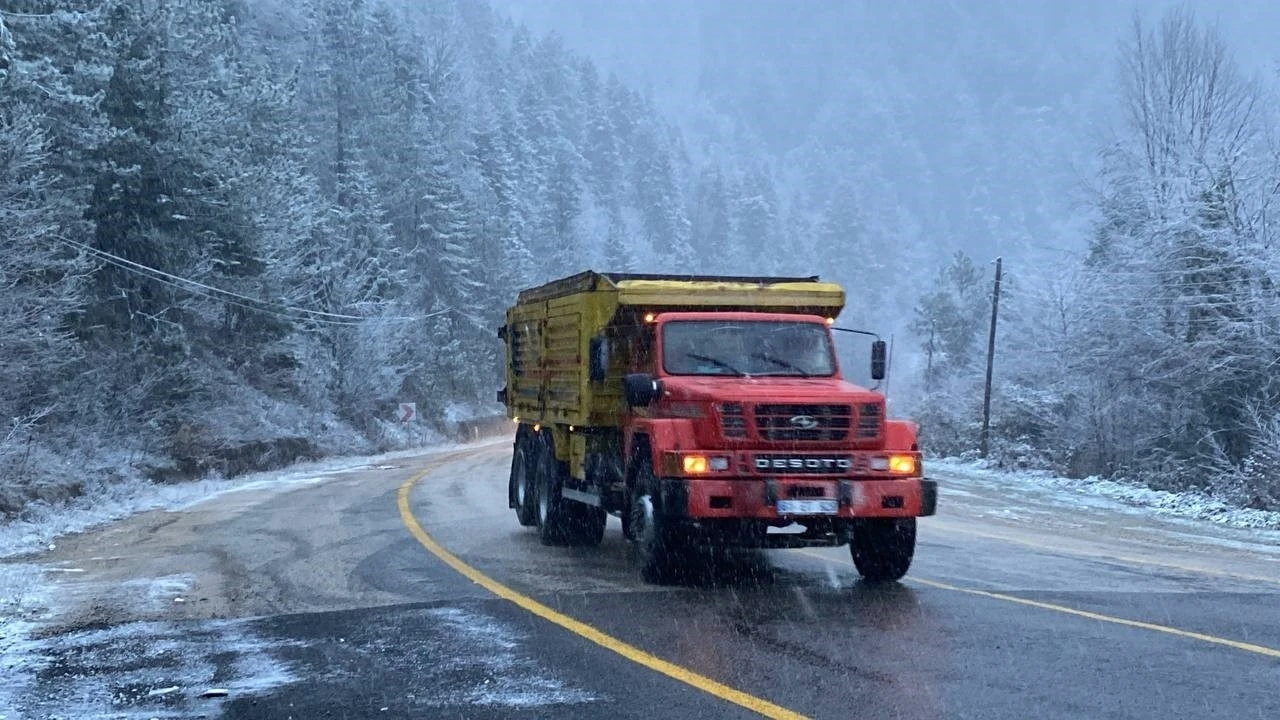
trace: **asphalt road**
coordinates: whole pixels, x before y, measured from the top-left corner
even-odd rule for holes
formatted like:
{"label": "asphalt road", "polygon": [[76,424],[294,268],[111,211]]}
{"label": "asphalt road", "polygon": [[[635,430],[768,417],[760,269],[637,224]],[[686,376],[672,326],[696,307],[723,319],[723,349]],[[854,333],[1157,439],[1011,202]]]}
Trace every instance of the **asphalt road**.
{"label": "asphalt road", "polygon": [[614,518],[600,549],[543,548],[504,505],[509,441],[356,469],[302,484],[229,493],[179,512],[153,512],[58,542],[55,550],[20,561],[44,566],[57,594],[56,614],[0,657],[0,699],[0,717],[13,718],[732,718],[761,717],[868,718],[1280,718],[1280,544],[1261,534],[1127,513],[943,475],[939,516],[921,521],[916,564],[904,583],[873,587],[859,582],[845,549],[755,552],[698,559],[681,587],[644,585]]}

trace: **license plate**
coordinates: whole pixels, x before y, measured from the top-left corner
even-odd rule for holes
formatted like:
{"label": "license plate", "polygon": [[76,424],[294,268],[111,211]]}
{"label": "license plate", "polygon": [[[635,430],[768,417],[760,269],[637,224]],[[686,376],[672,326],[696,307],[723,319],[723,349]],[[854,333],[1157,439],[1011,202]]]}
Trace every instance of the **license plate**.
{"label": "license plate", "polygon": [[777,500],[777,512],[781,515],[832,515],[837,513],[837,500]]}

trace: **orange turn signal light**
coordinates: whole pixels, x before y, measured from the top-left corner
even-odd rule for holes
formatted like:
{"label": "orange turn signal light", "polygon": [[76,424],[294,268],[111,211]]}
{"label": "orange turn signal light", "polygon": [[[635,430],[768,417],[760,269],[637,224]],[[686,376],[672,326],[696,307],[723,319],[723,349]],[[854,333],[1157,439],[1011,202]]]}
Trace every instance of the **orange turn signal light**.
{"label": "orange turn signal light", "polygon": [[911,455],[889,455],[888,469],[895,474],[910,475],[916,474],[918,468],[918,464],[915,456]]}
{"label": "orange turn signal light", "polygon": [[709,461],[706,456],[698,455],[685,455],[682,459],[682,467],[685,474],[704,474],[708,472],[709,468]]}

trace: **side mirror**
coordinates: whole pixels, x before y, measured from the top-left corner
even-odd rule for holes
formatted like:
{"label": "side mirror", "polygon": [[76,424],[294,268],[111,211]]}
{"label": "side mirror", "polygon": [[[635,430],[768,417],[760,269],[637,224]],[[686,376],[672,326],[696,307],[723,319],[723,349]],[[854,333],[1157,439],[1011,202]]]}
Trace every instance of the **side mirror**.
{"label": "side mirror", "polygon": [[661,385],[659,381],[650,375],[642,373],[628,374],[624,379],[625,398],[630,407],[645,407],[651,405],[659,396],[661,389]]}
{"label": "side mirror", "polygon": [[885,341],[877,340],[872,342],[871,353],[871,378],[874,380],[882,380],[886,377],[887,355],[887,346]]}
{"label": "side mirror", "polygon": [[594,383],[601,383],[605,381],[607,375],[609,356],[609,344],[607,338],[602,336],[592,337],[589,343],[589,380]]}

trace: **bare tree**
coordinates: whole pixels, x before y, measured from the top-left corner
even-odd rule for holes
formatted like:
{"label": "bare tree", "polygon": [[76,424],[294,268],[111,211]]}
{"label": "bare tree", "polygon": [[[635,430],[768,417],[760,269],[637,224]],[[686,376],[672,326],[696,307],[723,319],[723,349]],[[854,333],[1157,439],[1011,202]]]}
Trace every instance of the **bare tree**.
{"label": "bare tree", "polygon": [[1189,11],[1177,8],[1169,12],[1154,29],[1147,28],[1139,17],[1133,21],[1131,38],[1122,46],[1121,94],[1130,129],[1137,139],[1151,194],[1160,209],[1179,205],[1208,183],[1239,175],[1232,172],[1243,161],[1245,151],[1255,144],[1260,136],[1255,111],[1259,101],[1258,83],[1242,75],[1231,58],[1222,37],[1212,28],[1201,29]]}
{"label": "bare tree", "polygon": [[1106,152],[1101,220],[1089,264],[1095,290],[1086,299],[1090,335],[1109,340],[1092,365],[1114,397],[1137,402],[1113,402],[1099,422],[1127,433],[1132,450],[1118,453],[1118,465],[1147,469],[1158,463],[1195,481],[1196,468],[1243,462],[1254,441],[1249,411],[1280,345],[1275,328],[1280,312],[1271,271],[1257,249],[1266,244],[1265,211],[1277,175],[1266,151],[1260,85],[1237,68],[1217,31],[1199,26],[1188,10],[1171,10],[1154,29],[1136,19],[1121,52],[1121,90],[1128,131]]}

